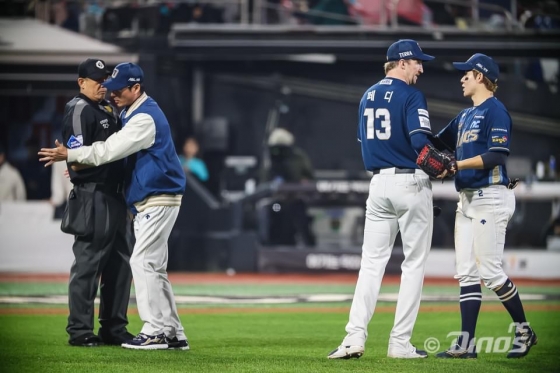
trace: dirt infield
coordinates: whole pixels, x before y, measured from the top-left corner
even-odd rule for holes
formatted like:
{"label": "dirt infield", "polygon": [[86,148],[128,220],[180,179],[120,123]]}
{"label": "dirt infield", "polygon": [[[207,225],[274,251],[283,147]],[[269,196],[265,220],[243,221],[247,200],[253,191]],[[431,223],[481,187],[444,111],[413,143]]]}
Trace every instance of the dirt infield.
{"label": "dirt infield", "polygon": [[[272,274],[250,273],[241,273],[233,275],[229,275],[222,273],[170,273],[169,278],[172,284],[210,284],[214,283],[233,284],[287,284],[291,283],[302,284],[355,284],[357,279],[357,273],[315,274]],[[51,282],[67,283],[69,274],[52,274],[0,273],[0,282]],[[513,280],[517,285],[532,286],[560,286],[560,280],[538,280],[532,279],[514,278]],[[452,278],[426,278],[424,283],[430,285],[457,285],[457,281]],[[398,284],[400,280],[400,275],[386,275],[383,280],[383,284]]]}

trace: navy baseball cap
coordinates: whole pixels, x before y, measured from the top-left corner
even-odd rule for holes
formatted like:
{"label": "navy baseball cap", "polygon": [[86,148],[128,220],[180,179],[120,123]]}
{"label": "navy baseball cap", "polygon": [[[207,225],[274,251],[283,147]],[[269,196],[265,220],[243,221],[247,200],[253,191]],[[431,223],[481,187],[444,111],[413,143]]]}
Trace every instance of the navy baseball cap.
{"label": "navy baseball cap", "polygon": [[92,59],[90,58],[80,63],[78,67],[78,76],[81,78],[88,78],[93,80],[97,80],[105,78],[112,73],[105,66],[105,61],[98,59]]}
{"label": "navy baseball cap", "polygon": [[499,68],[496,62],[490,57],[481,53],[477,53],[472,56],[465,62],[453,62],[453,66],[458,70],[465,71],[476,70],[481,73],[491,81],[496,84],[499,76]]}
{"label": "navy baseball cap", "polygon": [[126,87],[131,87],[136,84],[142,84],[144,80],[144,74],[142,69],[137,65],[133,63],[121,63],[115,67],[111,75],[111,77],[101,84],[105,87],[110,91],[116,91]]}
{"label": "navy baseball cap", "polygon": [[397,61],[401,59],[415,59],[423,61],[431,61],[436,57],[423,53],[417,41],[410,39],[401,39],[390,46],[387,51],[387,61]]}

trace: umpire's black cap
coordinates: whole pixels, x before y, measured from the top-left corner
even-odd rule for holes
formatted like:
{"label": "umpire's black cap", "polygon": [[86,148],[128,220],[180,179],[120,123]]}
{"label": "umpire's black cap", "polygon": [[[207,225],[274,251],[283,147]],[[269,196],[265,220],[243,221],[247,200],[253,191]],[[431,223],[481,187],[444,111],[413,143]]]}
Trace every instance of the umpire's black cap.
{"label": "umpire's black cap", "polygon": [[91,59],[91,58],[84,61],[79,65],[78,70],[78,76],[81,78],[88,78],[93,80],[97,80],[106,78],[107,76],[111,74],[111,71],[106,68],[104,60],[96,59]]}

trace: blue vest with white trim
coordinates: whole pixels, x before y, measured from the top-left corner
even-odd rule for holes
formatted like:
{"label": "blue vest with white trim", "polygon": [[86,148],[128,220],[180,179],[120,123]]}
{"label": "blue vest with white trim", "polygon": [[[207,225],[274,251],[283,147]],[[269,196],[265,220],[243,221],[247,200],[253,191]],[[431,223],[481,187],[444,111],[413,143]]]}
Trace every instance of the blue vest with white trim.
{"label": "blue vest with white trim", "polygon": [[171,135],[169,124],[164,114],[155,101],[150,96],[134,111],[130,117],[126,118],[126,110],[121,113],[123,128],[131,118],[138,114],[146,114],[151,116],[155,123],[155,140],[153,145],[136,153],[127,158],[127,173],[126,198],[127,203],[133,212],[137,212],[133,205],[151,196],[160,195],[181,195],[185,192],[186,178],[175,150]]}

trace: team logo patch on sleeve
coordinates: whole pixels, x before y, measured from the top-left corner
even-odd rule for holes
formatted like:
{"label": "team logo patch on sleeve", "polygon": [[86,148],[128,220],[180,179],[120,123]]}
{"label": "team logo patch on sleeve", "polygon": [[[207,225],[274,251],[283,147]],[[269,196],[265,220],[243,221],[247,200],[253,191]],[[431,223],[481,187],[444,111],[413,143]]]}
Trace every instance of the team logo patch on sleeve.
{"label": "team logo patch on sleeve", "polygon": [[67,143],[67,147],[71,149],[79,148],[79,147],[83,146],[83,136],[81,135],[76,136],[72,135],[68,141]]}
{"label": "team logo patch on sleeve", "polygon": [[419,116],[419,119],[420,125],[422,128],[426,128],[431,130],[430,119],[424,116]]}
{"label": "team logo patch on sleeve", "polygon": [[507,142],[508,141],[508,137],[504,135],[502,136],[492,136],[492,143],[495,144],[503,144]]}

